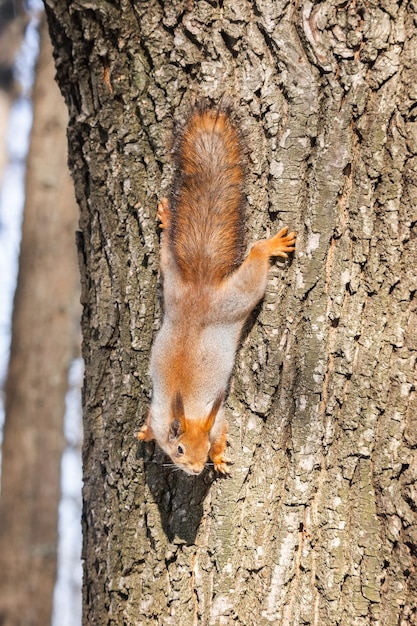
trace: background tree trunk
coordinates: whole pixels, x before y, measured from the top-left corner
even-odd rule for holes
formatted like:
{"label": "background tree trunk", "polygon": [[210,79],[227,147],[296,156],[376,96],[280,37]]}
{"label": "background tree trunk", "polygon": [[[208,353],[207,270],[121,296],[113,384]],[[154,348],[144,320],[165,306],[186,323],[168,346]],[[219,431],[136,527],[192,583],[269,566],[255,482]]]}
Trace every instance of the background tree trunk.
{"label": "background tree trunk", "polygon": [[[68,2],[46,0],[60,83],[69,106],[71,162],[81,214],[80,253],[84,311],[85,411],[84,478],[84,624],[211,624],[410,625],[416,622],[416,492],[415,306],[417,122],[415,3],[393,2],[274,2],[270,0],[209,2]],[[251,241],[286,224],[300,232],[293,262],[273,265],[266,297],[254,316],[238,357],[228,405],[233,478],[214,481],[210,473],[195,479],[165,467],[158,449],[136,447],[133,436],[148,406],[151,390],[147,369],[150,346],[161,317],[157,275],[158,267],[157,200],[167,192],[171,173],[169,146],[173,118],[184,119],[195,97],[217,98],[225,91],[233,96],[249,146],[247,230]]]}
{"label": "background tree trunk", "polygon": [[7,0],[1,0],[0,3],[0,185],[2,182],[5,168],[8,163],[9,156],[7,152],[7,134],[10,110],[12,105],[18,94],[18,87],[14,75],[14,66],[22,41],[28,20],[28,16],[21,1]]}
{"label": "background tree trunk", "polygon": [[19,276],[15,299],[11,352],[6,392],[6,416],[2,454],[2,480],[0,506],[0,623],[4,626],[46,626],[51,620],[53,594],[56,572],[58,509],[60,494],[60,468],[63,445],[63,422],[69,365],[76,352],[79,333],[77,317],[79,282],[76,264],[75,237],[77,214],[72,182],[68,172],[65,133],[68,116],[62,97],[54,82],[54,65],[45,19],[41,34],[40,53],[33,96],[34,116],[27,167],[25,211],[19,268]]}

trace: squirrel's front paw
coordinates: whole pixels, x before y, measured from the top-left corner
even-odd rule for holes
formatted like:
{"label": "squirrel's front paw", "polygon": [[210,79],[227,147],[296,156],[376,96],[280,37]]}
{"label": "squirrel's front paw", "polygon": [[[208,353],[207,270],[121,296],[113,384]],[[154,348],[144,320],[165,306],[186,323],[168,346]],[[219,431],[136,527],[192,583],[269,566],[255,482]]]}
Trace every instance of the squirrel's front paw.
{"label": "squirrel's front paw", "polygon": [[146,442],[150,441],[154,439],[154,435],[152,429],[147,425],[149,424],[145,424],[137,433],[135,433],[136,438],[141,441],[146,441]]}
{"label": "squirrel's front paw", "polygon": [[231,460],[223,456],[220,456],[213,459],[214,470],[219,473],[225,475],[225,476],[230,475],[230,467],[227,465],[231,464]]}

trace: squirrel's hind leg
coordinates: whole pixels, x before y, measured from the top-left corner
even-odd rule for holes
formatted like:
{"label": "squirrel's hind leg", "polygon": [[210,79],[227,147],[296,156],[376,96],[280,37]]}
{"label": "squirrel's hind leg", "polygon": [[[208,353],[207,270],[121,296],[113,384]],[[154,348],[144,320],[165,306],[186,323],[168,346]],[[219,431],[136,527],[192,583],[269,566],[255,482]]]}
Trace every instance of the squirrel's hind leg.
{"label": "squirrel's hind leg", "polygon": [[167,198],[163,197],[158,205],[157,212],[157,217],[160,222],[160,227],[166,231],[169,227],[170,223],[171,213],[169,206],[169,202]]}
{"label": "squirrel's hind leg", "polygon": [[255,243],[252,249],[256,253],[260,254],[261,256],[265,256],[269,259],[271,257],[278,256],[284,258],[289,258],[287,253],[295,251],[296,233],[292,232],[287,235],[288,227],[284,227],[274,236],[268,239],[259,241]]}
{"label": "squirrel's hind leg", "polygon": [[182,284],[180,272],[173,253],[172,245],[170,239],[171,211],[168,200],[165,196],[158,205],[157,217],[160,221],[160,226],[163,231],[161,236],[160,257],[160,266],[164,280],[163,286],[164,294],[165,307],[169,307],[170,303],[176,302],[178,298],[178,294],[181,294]]}
{"label": "squirrel's hind leg", "polygon": [[217,299],[213,308],[213,317],[231,323],[244,322],[246,318],[265,293],[270,257],[275,256],[287,257],[289,252],[294,251],[295,237],[294,231],[287,236],[288,227],[285,227],[276,235],[268,239],[256,242],[252,247],[248,255],[239,268],[220,285],[217,292]]}

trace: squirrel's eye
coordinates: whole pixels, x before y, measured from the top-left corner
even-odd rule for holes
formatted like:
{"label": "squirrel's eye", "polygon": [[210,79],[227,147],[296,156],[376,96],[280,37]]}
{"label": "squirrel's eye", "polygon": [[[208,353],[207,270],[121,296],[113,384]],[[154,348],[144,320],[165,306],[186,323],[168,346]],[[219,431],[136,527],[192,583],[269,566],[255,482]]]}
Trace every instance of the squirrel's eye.
{"label": "squirrel's eye", "polygon": [[180,445],[178,445],[177,450],[177,451],[179,455],[183,455],[184,453],[184,448]]}

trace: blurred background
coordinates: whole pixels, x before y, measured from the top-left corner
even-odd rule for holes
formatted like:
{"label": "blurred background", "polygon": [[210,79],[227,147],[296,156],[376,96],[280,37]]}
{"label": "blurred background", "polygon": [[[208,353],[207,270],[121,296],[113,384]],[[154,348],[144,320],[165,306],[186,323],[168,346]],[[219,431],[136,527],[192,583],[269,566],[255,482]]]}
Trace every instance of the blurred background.
{"label": "blurred background", "polygon": [[74,626],[81,624],[81,447],[82,443],[81,394],[83,367],[80,351],[80,316],[78,271],[75,242],[78,214],[66,161],[66,108],[54,79],[52,52],[40,0],[0,0],[0,439],[1,461],[0,522],[0,623],[5,626],[20,624]]}

